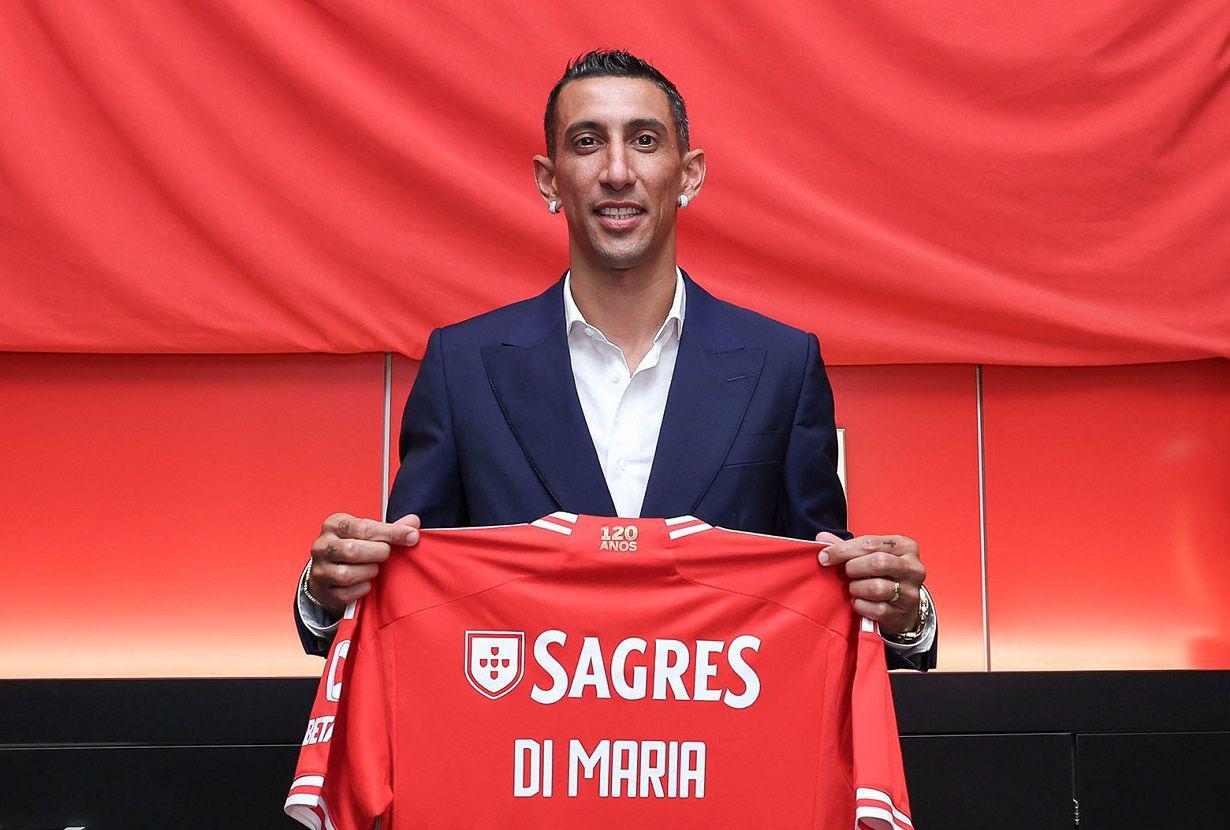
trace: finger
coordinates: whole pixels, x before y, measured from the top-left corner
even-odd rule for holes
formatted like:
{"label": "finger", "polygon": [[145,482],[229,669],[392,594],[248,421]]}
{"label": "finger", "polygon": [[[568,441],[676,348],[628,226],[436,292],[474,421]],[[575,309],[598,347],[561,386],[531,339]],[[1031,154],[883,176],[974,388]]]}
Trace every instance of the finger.
{"label": "finger", "polygon": [[392,548],[386,543],[352,539],[343,539],[335,537],[322,537],[313,548],[312,554],[315,561],[322,563],[326,562],[350,564],[380,563],[388,559]]}
{"label": "finger", "polygon": [[838,542],[826,550],[829,556],[831,564],[839,564],[870,552],[881,551],[904,557],[918,558],[918,546],[916,541],[908,537],[894,534],[888,535],[865,535]]}
{"label": "finger", "polygon": [[858,579],[872,577],[881,577],[904,582],[911,579],[914,572],[913,567],[909,561],[882,551],[875,551],[850,560],[845,564],[845,574],[852,579]]}
{"label": "finger", "polygon": [[917,589],[906,583],[900,583],[900,594],[894,602],[893,596],[896,591],[895,581],[886,579],[874,578],[852,580],[849,585],[849,591],[852,597],[873,601],[887,602],[901,608],[910,608],[917,593]]}
{"label": "finger", "polygon": [[318,566],[313,566],[312,579],[328,588],[343,588],[352,587],[364,582],[370,582],[378,573],[378,566],[373,564],[361,565],[354,565],[328,563]]}
{"label": "finger", "polygon": [[338,526],[343,522],[352,522],[356,520],[355,517],[347,513],[341,512],[332,514],[326,518],[322,525],[322,535],[337,535]]}
{"label": "finger", "polygon": [[891,546],[884,545],[883,540],[887,537],[864,535],[848,540],[842,540],[831,545],[822,553],[827,554],[828,563],[824,563],[824,557],[821,558],[822,563],[831,565],[842,564],[858,557],[877,551],[887,552],[891,550]]}
{"label": "finger", "polygon": [[396,526],[406,526],[416,528],[421,528],[420,516],[412,513],[404,516],[394,521],[392,524]]}
{"label": "finger", "polygon": [[891,535],[883,537],[885,546],[890,552],[900,557],[917,559],[919,555],[919,546],[916,541],[908,537],[900,535]]}
{"label": "finger", "polygon": [[381,522],[371,519],[357,518],[348,514],[341,513],[328,517],[323,528],[339,537],[382,542],[398,545],[412,545],[418,542],[418,529],[412,526]]}
{"label": "finger", "polygon": [[365,595],[372,589],[372,582],[364,582],[354,586],[343,588],[335,589],[330,592],[340,603],[347,604]]}
{"label": "finger", "polygon": [[893,608],[885,602],[871,601],[857,598],[853,600],[854,611],[862,616],[877,622],[882,622],[893,614]]}

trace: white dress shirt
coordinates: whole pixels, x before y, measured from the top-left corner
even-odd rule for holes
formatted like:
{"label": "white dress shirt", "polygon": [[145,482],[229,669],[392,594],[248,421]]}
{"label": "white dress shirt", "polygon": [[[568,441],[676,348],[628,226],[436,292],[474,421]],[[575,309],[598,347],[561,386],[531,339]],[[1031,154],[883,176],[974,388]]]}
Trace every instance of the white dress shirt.
{"label": "white dress shirt", "polygon": [[[686,293],[682,274],[677,266],[673,302],[646,355],[630,373],[623,350],[609,341],[599,329],[586,321],[571,293],[570,271],[564,277],[563,295],[568,348],[577,393],[617,515],[634,519],[640,516],[676,360],[685,317]],[[327,637],[337,625],[322,608],[315,606],[299,591],[298,606],[307,628],[318,636]],[[934,607],[921,638],[909,646],[886,640],[887,646],[904,655],[926,652],[934,640],[936,625]]]}
{"label": "white dress shirt", "polygon": [[623,350],[608,340],[600,330],[587,322],[573,299],[569,273],[565,275],[564,292],[565,321],[571,365],[580,403],[618,516],[632,518],[640,517],[678,351],[686,303],[686,292],[681,274],[676,267],[676,281],[673,301],[666,318],[656,333],[651,347],[638,366],[630,372]]}

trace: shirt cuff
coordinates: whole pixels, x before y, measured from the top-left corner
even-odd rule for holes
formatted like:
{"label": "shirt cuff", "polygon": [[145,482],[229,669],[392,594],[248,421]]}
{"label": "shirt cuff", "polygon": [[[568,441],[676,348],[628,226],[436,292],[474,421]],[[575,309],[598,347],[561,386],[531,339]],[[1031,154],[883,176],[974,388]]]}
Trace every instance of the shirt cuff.
{"label": "shirt cuff", "polygon": [[919,591],[925,595],[931,604],[931,612],[924,624],[922,634],[918,640],[909,644],[902,644],[889,639],[887,634],[883,635],[887,647],[902,656],[911,656],[929,651],[935,640],[937,629],[937,617],[936,608],[926,587],[922,586]]}
{"label": "shirt cuff", "polygon": [[334,618],[327,610],[308,599],[304,590],[304,579],[311,564],[310,558],[299,579],[297,595],[297,605],[300,617],[308,631],[317,637],[326,640],[331,639],[339,624],[340,618]]}

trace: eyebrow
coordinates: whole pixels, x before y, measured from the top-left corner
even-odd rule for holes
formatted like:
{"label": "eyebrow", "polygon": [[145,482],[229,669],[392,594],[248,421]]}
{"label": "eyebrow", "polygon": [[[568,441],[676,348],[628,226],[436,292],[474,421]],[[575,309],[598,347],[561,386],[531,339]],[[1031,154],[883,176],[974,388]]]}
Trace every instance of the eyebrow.
{"label": "eyebrow", "polygon": [[[667,130],[666,125],[658,119],[650,117],[638,117],[625,122],[624,126],[629,130],[649,129],[665,134]],[[604,125],[596,121],[589,120],[572,123],[567,129],[564,138],[568,138],[580,132],[589,131],[602,132],[606,129]]]}

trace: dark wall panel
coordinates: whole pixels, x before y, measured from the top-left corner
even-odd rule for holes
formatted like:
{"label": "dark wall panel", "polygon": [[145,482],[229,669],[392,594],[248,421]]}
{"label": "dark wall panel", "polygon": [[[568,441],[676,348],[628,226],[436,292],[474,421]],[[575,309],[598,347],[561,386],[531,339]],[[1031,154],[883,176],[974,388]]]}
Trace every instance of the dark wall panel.
{"label": "dark wall panel", "polygon": [[1047,830],[1073,827],[1072,783],[1072,736],[1064,733],[978,735],[908,736],[901,739],[914,825],[923,830]]}
{"label": "dark wall panel", "polygon": [[1077,740],[1078,784],[1082,830],[1105,830],[1125,828],[1227,827],[1230,821],[1224,802],[1227,771],[1230,767],[1230,732],[1215,733],[1123,734],[1080,735]]}
{"label": "dark wall panel", "polygon": [[299,747],[295,745],[275,746],[23,748],[0,749],[0,794],[0,830],[45,830],[49,828],[83,827],[87,830],[135,830],[175,828],[227,828],[231,830],[263,830],[298,826],[281,811]]}

